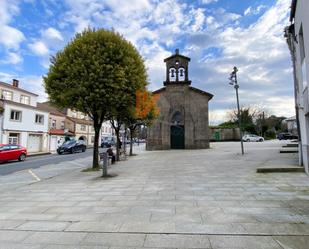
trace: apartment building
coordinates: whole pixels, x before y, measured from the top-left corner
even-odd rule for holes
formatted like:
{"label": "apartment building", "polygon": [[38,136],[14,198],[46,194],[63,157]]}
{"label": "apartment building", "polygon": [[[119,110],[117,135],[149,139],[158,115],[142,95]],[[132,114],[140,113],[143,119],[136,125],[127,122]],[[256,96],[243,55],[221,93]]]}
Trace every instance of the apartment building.
{"label": "apartment building", "polygon": [[0,130],[1,128],[0,137],[0,143],[4,144],[8,143],[13,144],[19,144],[27,148],[29,153],[42,152],[46,152],[49,150],[48,143],[48,122],[49,114],[47,111],[40,109],[37,105],[37,99],[38,95],[19,87],[19,81],[14,79],[11,85],[4,82],[0,82],[1,106],[0,121],[1,121]]}
{"label": "apartment building", "polygon": [[291,25],[285,29],[285,34],[291,54],[293,64],[294,74],[295,103],[296,107],[296,114],[298,122],[300,142],[299,147],[300,164],[303,164],[307,173],[309,173],[309,93],[308,89],[309,75],[309,15],[308,17],[309,9],[309,0],[292,0],[290,19]]}
{"label": "apartment building", "polygon": [[75,137],[75,124],[73,120],[68,117],[58,110],[58,109],[47,102],[43,102],[45,103],[38,103],[38,107],[43,110],[49,112],[48,132],[49,136],[49,151],[52,152],[56,152],[57,148],[67,139],[69,139],[73,137]]}

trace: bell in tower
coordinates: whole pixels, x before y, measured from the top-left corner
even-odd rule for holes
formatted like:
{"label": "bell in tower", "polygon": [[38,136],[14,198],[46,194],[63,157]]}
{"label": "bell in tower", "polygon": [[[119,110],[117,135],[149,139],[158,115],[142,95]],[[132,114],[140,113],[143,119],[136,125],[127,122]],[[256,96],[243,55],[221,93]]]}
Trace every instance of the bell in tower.
{"label": "bell in tower", "polygon": [[179,49],[176,49],[174,54],[163,61],[166,63],[166,81],[164,81],[164,85],[175,84],[185,84],[190,85],[192,81],[189,81],[188,74],[188,66],[190,59],[190,58],[179,54]]}

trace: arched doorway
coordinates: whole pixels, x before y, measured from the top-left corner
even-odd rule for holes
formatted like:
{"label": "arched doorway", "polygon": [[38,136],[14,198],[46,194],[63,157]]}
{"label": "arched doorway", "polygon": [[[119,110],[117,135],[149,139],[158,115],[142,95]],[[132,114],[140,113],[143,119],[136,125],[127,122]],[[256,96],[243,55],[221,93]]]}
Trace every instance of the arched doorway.
{"label": "arched doorway", "polygon": [[175,112],[172,118],[172,124],[170,128],[170,135],[171,149],[185,149],[185,130],[183,118],[182,114],[178,111],[176,112]]}

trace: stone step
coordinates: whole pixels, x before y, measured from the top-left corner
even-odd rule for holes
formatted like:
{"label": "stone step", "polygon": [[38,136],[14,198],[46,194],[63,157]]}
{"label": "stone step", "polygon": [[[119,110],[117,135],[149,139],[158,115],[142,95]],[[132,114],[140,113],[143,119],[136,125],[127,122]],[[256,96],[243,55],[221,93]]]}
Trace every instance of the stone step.
{"label": "stone step", "polygon": [[304,168],[299,166],[284,165],[280,165],[276,166],[272,165],[273,166],[265,166],[257,168],[257,173],[285,173],[290,172],[288,173],[295,172],[305,172]]}
{"label": "stone step", "polygon": [[298,148],[295,148],[291,147],[289,148],[282,148],[278,151],[281,153],[298,153]]}
{"label": "stone step", "polygon": [[291,143],[287,144],[281,147],[284,147],[282,148],[291,147],[298,147],[298,143]]}

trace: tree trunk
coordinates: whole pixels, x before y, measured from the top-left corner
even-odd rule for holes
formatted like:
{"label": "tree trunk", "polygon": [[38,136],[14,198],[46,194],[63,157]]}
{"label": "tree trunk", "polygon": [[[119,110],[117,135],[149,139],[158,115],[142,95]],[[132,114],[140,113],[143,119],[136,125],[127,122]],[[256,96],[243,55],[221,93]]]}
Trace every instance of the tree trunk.
{"label": "tree trunk", "polygon": [[95,135],[94,140],[93,157],[93,162],[92,166],[94,170],[95,169],[99,168],[99,139],[101,124],[99,124],[97,120],[94,120],[94,125]]}
{"label": "tree trunk", "polygon": [[133,156],[133,134],[134,130],[132,127],[128,129],[130,129],[130,151],[129,155],[132,156]]}
{"label": "tree trunk", "polygon": [[116,161],[119,161],[120,157],[119,154],[120,156],[119,144],[120,146],[119,128],[118,130],[118,128],[116,129],[115,127],[116,138],[117,136],[116,151]]}

